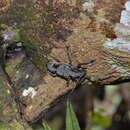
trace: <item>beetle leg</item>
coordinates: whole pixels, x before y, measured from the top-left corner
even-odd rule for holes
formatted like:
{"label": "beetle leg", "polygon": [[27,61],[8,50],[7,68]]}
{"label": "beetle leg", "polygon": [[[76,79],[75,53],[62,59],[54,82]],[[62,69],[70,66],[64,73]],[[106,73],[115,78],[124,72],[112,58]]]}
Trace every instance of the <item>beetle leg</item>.
{"label": "beetle leg", "polygon": [[56,77],[56,74],[52,73],[49,71],[48,72],[51,76]]}
{"label": "beetle leg", "polygon": [[89,77],[88,76],[84,76],[84,77],[76,80],[76,85],[71,91],[69,95],[73,93],[75,88],[77,88],[80,84],[81,86],[81,83],[85,81],[86,79],[91,82],[94,82],[92,81],[91,81]]}
{"label": "beetle leg", "polygon": [[94,84],[95,82],[96,81],[92,81],[91,78],[86,75],[83,80],[84,82],[87,78],[88,81]]}
{"label": "beetle leg", "polygon": [[82,77],[84,78],[80,78],[76,79],[76,85],[71,91],[69,95],[70,95],[74,92],[75,88],[77,88],[80,84],[81,86],[81,84],[86,78],[89,79],[86,77]]}
{"label": "beetle leg", "polygon": [[68,63],[72,65],[72,60],[70,52],[70,46],[65,44],[65,49],[66,47],[67,56],[69,61],[70,62]]}
{"label": "beetle leg", "polygon": [[66,82],[66,87],[69,87],[70,81],[68,79]]}
{"label": "beetle leg", "polygon": [[76,82],[76,84],[77,82],[76,87],[78,86],[87,79],[88,81],[92,82],[88,76],[84,76],[83,78],[77,80]]}
{"label": "beetle leg", "polygon": [[76,88],[81,84],[81,80],[80,82],[81,79],[77,79],[76,82],[76,86],[73,88],[72,89],[69,94],[69,96],[74,92],[75,88]]}
{"label": "beetle leg", "polygon": [[94,59],[95,60],[91,60],[84,62],[82,62],[77,64],[77,68],[81,68],[82,65],[86,65],[94,63],[96,60]]}
{"label": "beetle leg", "polygon": [[77,87],[81,84],[83,80],[82,79],[78,79],[77,81],[76,79],[76,87]]}

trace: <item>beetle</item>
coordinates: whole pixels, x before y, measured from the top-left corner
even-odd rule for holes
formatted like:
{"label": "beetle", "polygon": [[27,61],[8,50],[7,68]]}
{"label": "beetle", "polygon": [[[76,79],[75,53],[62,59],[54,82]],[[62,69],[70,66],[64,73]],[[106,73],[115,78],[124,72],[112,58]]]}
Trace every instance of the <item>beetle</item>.
{"label": "beetle", "polygon": [[53,76],[57,76],[62,78],[66,80],[66,81],[73,80],[71,81],[76,81],[77,83],[78,84],[79,84],[86,79],[88,79],[90,82],[90,80],[86,75],[86,71],[80,66],[90,64],[94,62],[96,60],[91,60],[83,63],[79,63],[77,66],[74,66],[70,64],[62,62],[55,61],[53,62],[49,62],[47,65],[47,69],[49,73]]}

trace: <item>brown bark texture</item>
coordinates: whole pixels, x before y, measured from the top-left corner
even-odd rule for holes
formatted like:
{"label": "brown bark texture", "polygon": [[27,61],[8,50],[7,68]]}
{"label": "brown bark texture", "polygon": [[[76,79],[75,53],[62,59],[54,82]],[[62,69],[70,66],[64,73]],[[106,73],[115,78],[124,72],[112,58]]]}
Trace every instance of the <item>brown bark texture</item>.
{"label": "brown bark texture", "polygon": [[[91,64],[82,66],[87,69],[85,69],[86,74],[92,82],[86,80],[82,83],[91,84],[102,85],[116,83],[124,81],[130,79],[130,50],[125,51],[116,48],[112,49],[104,46],[104,43],[112,40],[116,38],[115,32],[113,31],[120,19],[120,14],[124,7],[123,5],[125,1],[102,0],[98,0],[94,3],[95,5],[91,11],[83,11],[79,5],[68,5],[64,4],[64,1],[58,5],[58,3],[54,4],[51,10],[47,5],[49,3],[40,1],[35,3],[29,0],[25,2],[21,2],[17,0],[10,0],[7,6],[3,4],[0,14],[1,26],[5,28],[20,30],[20,41],[22,41],[25,47],[25,52],[21,52],[19,55],[11,57],[6,63],[6,72],[9,76],[19,94],[19,96],[23,104],[22,113],[24,118],[29,122],[33,122],[39,118],[37,117],[43,116],[62,98],[73,89],[74,89],[77,83],[70,80],[68,87],[66,87],[66,80],[63,79],[57,76],[55,77],[51,76],[48,72],[46,66],[49,61],[54,61],[57,59],[62,62],[69,63],[70,58],[73,66],[80,62],[85,62],[91,60],[96,60]],[[36,94],[31,93],[26,96],[23,96],[24,89],[28,90],[31,86],[36,92]],[[69,46],[68,51],[64,46]]]}

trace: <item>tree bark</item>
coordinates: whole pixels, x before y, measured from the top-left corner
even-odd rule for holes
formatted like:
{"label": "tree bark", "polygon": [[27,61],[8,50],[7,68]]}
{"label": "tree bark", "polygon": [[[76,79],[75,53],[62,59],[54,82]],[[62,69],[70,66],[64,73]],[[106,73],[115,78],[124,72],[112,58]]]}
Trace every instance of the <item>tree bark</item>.
{"label": "tree bark", "polygon": [[[102,85],[116,83],[124,81],[130,79],[130,51],[122,51],[116,48],[112,49],[105,47],[104,44],[108,39],[108,33],[111,36],[115,36],[112,30],[116,23],[119,19],[121,8],[121,3],[117,2],[101,0],[103,1],[95,4],[94,11],[90,13],[80,12],[76,8],[72,7],[68,7],[64,9],[62,13],[65,14],[68,9],[68,15],[71,14],[69,21],[65,22],[64,23],[64,19],[68,16],[63,16],[59,22],[59,26],[63,28],[57,32],[53,30],[58,26],[55,22],[49,23],[45,22],[50,20],[50,12],[45,15],[45,10],[40,9],[40,4],[36,6],[33,2],[24,2],[24,4],[20,3],[15,3],[8,8],[8,12],[0,14],[0,18],[3,24],[7,24],[9,26],[14,26],[14,21],[12,24],[12,18],[16,22],[15,26],[20,30],[24,37],[22,40],[24,43],[26,49],[26,55],[20,59],[19,57],[12,58],[6,65],[6,70],[15,86],[19,91],[19,96],[25,106],[23,109],[23,115],[25,119],[29,122],[33,122],[37,120],[40,114],[44,117],[47,112],[66,94],[76,87],[76,83],[71,81],[68,87],[66,87],[66,81],[58,77],[52,77],[46,70],[46,65],[48,60],[55,61],[47,55],[55,56],[60,61],[69,63],[69,61],[66,48],[63,46],[68,45],[69,47],[69,52],[71,56],[73,66],[79,62],[85,62],[91,60],[95,60],[94,63],[87,66],[82,66],[85,68],[87,77],[89,77],[92,82],[93,83]],[[28,96],[23,96],[23,91],[29,88],[30,86],[34,88],[37,93],[33,97],[31,92]],[[58,14],[60,18],[61,9],[59,10]],[[59,36],[63,37],[60,40],[55,38],[59,37]],[[35,8],[27,9],[31,6]],[[91,82],[86,80],[85,83]],[[115,12],[112,15],[111,11]],[[72,33],[66,32],[66,30]],[[14,9],[19,9],[17,11]],[[72,22],[74,24],[69,24]],[[57,36],[54,38],[55,34]],[[49,32],[48,30],[52,30]],[[108,29],[111,28],[111,30]]]}

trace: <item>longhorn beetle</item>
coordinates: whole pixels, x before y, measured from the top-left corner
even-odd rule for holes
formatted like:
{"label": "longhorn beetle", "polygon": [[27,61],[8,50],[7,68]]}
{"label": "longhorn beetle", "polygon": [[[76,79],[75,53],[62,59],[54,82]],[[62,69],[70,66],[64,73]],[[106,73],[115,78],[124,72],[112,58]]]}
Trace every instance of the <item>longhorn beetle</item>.
{"label": "longhorn beetle", "polygon": [[[79,62],[77,66],[75,66],[71,64],[71,60],[70,59],[70,64],[68,63],[61,62],[58,60],[53,62],[48,62],[47,67],[48,72],[53,76],[57,76],[62,78],[66,80],[67,81],[67,85],[68,87],[68,82],[71,80],[76,82],[78,86],[82,81],[86,80],[84,79],[89,79],[87,80],[91,81],[89,77],[86,76],[86,71],[80,66],[85,65],[87,65],[92,63],[96,61],[94,60],[90,60],[86,62],[80,63]],[[64,46],[67,48],[68,53],[69,52],[68,48],[68,46]],[[71,58],[70,57],[69,53],[68,54],[69,56],[67,57]]]}

